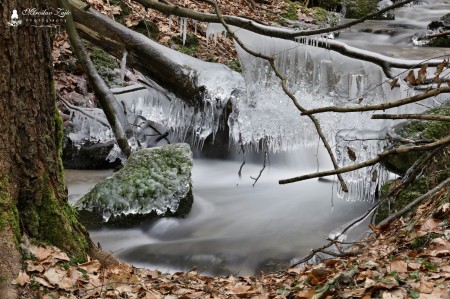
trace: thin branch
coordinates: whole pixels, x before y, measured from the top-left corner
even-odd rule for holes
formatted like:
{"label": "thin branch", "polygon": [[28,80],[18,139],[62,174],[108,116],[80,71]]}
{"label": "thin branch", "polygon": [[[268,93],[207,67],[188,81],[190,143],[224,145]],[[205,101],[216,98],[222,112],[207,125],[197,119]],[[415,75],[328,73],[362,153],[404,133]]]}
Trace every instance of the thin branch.
{"label": "thin branch", "polygon": [[[84,71],[89,78],[89,82],[93,85],[94,91],[103,109],[121,150],[127,157],[131,155],[131,148],[126,137],[130,137],[132,133],[131,127],[124,114],[121,106],[117,101],[113,94],[98,73],[76,31],[75,24],[71,14],[67,14],[65,17],[65,24],[71,45],[78,60],[82,66]],[[58,0],[61,7],[68,11],[71,11],[67,0]]]}
{"label": "thin branch", "polygon": [[268,153],[266,150],[264,153],[264,157],[263,166],[258,175],[256,178],[253,177],[249,177],[254,180],[254,182],[252,186],[254,187],[256,183],[257,183],[261,176],[263,172],[266,167],[266,165],[268,158]]}
{"label": "thin branch", "polygon": [[354,112],[358,112],[380,110],[384,110],[405,105],[406,104],[413,103],[432,97],[434,97],[442,93],[450,93],[450,87],[442,87],[433,89],[421,94],[409,97],[404,98],[397,100],[374,105],[369,105],[354,107],[346,107],[330,106],[313,109],[303,112],[302,111],[302,115],[309,115],[326,112],[335,112],[339,113]]}
{"label": "thin branch", "polygon": [[98,116],[94,115],[83,109],[70,104],[65,99],[64,100],[60,94],[57,94],[58,99],[64,104],[67,108],[68,109],[77,111],[84,115],[97,121],[104,126],[110,128],[110,126],[106,119],[101,118]]}
{"label": "thin branch", "polygon": [[[264,59],[270,63],[272,69],[281,82],[282,88],[285,93],[292,101],[296,107],[300,112],[305,112],[308,110],[299,104],[297,99],[292,92],[288,89],[286,79],[280,72],[277,68],[275,64],[275,57],[265,55],[261,53],[256,52],[248,48],[234,33],[230,28],[223,18],[220,8],[216,2],[211,0],[199,0],[213,6],[217,15],[217,16],[227,32],[246,52],[256,57]],[[337,161],[333,152],[322,130],[319,122],[315,116],[309,115],[308,116],[313,123],[320,138],[324,144],[329,156],[335,169],[339,168]],[[341,187],[344,192],[348,192],[348,188],[346,183],[341,175],[337,174]]]}
{"label": "thin branch", "polygon": [[450,31],[444,31],[439,33],[427,35],[418,37],[417,40],[424,40],[436,38],[445,37],[450,35]]}
{"label": "thin branch", "polygon": [[430,196],[436,193],[442,189],[450,185],[450,178],[447,178],[447,179],[434,188],[430,190],[410,203],[405,207],[399,211],[391,215],[378,224],[378,227],[382,229],[383,228],[389,226],[394,220],[399,218],[412,210],[413,208],[421,203]]}
{"label": "thin branch", "polygon": [[439,115],[419,114],[375,114],[370,118],[375,119],[407,119],[428,120],[443,121],[447,122],[450,121],[450,116]]}
{"label": "thin branch", "polygon": [[253,20],[247,18],[225,15],[218,17],[217,14],[203,13],[179,6],[175,5],[169,5],[159,2],[156,0],[133,0],[133,1],[141,4],[145,7],[157,10],[168,15],[173,15],[193,19],[201,22],[216,23],[222,23],[222,19],[227,24],[248,30],[263,35],[284,39],[293,40],[298,37],[324,34],[348,28],[350,27],[381,15],[387,12],[412,2],[414,0],[407,0],[399,2],[376,12],[366,15],[362,18],[347,22],[336,26],[314,30],[294,30],[269,26],[261,24]]}
{"label": "thin branch", "polygon": [[450,135],[446,135],[448,136],[442,138],[435,142],[423,145],[419,145],[408,147],[400,147],[385,151],[379,154],[374,158],[360,163],[351,165],[333,170],[331,170],[309,174],[287,179],[281,180],[278,182],[281,184],[286,184],[305,180],[313,178],[345,173],[373,165],[391,156],[405,153],[410,152],[424,151],[434,149],[438,147],[443,146],[450,144]]}

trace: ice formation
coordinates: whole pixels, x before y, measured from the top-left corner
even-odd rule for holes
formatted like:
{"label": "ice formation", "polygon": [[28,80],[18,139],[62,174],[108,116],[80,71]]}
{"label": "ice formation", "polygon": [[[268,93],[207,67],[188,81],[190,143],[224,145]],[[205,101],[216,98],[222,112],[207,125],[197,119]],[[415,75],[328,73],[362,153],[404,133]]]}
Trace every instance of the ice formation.
{"label": "ice formation", "polygon": [[[301,115],[291,100],[282,90],[280,81],[266,61],[253,57],[237,45],[237,50],[243,71],[242,76],[222,65],[202,62],[168,49],[164,49],[173,61],[181,65],[182,69],[203,92],[203,101],[199,108],[189,107],[152,81],[151,88],[129,93],[118,94],[117,98],[126,108],[130,123],[134,123],[138,115],[161,125],[170,130],[172,136],[182,139],[191,132],[200,147],[205,138],[216,133],[223,111],[230,99],[234,108],[228,119],[231,140],[235,143],[258,149],[263,142],[270,151],[284,151],[317,144],[317,133],[309,118]],[[262,36],[242,29],[234,30],[238,37],[253,50],[276,57],[276,66],[287,79],[287,86],[305,109],[327,106],[355,106],[381,103],[413,95],[420,92],[410,88],[403,80],[404,70],[396,69],[392,71],[399,74],[399,88],[392,89],[381,68],[374,64],[350,58],[326,49],[327,45],[340,43],[322,36],[302,37],[295,42]],[[397,122],[392,120],[370,120],[370,113],[324,113],[316,115],[328,140],[336,150],[340,165],[344,166],[372,158],[386,146],[381,128],[389,127]],[[377,186],[381,185],[388,173],[377,165],[344,176],[349,181],[350,193],[345,195],[348,200],[373,199],[376,193]],[[82,135],[79,140],[95,138],[103,141],[113,136],[105,126],[98,125],[94,128],[84,116],[77,116],[77,123]],[[390,113],[415,113],[425,110],[423,105],[411,104],[402,107],[386,110]],[[209,24],[206,37],[217,42],[217,36],[225,31],[221,24]],[[439,96],[422,103],[429,107],[445,100]],[[180,19],[181,35],[185,36],[187,19]],[[430,67],[427,71],[432,78],[435,70]],[[354,157],[350,159],[349,152],[354,152]]]}
{"label": "ice formation", "polygon": [[140,150],[131,155],[125,167],[97,185],[75,204],[75,208],[101,212],[106,222],[113,215],[127,214],[148,214],[155,210],[158,215],[164,214],[168,210],[175,213],[182,199],[186,197],[190,189],[192,162],[192,153],[188,144],[174,144],[166,146]]}

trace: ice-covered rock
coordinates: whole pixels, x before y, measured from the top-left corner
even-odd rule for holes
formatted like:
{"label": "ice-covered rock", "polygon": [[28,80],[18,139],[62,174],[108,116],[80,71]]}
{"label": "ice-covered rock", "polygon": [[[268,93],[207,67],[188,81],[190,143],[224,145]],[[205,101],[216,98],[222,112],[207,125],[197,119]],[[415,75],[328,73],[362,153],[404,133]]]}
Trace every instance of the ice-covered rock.
{"label": "ice-covered rock", "polygon": [[144,149],[133,153],[129,158],[125,167],[97,185],[74,205],[80,211],[81,221],[91,227],[97,225],[102,221],[111,224],[117,224],[125,226],[153,217],[172,216],[184,216],[189,212],[193,202],[191,187],[191,172],[193,160],[189,144],[173,144],[159,147]]}

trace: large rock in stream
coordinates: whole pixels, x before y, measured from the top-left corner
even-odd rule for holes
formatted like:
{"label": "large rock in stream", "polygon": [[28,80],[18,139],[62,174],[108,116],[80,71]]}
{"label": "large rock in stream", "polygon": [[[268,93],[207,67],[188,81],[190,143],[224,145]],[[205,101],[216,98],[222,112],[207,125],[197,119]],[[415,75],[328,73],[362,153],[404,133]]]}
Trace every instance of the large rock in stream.
{"label": "large rock in stream", "polygon": [[96,228],[104,224],[114,226],[127,227],[136,225],[146,220],[168,216],[183,217],[188,214],[192,206],[193,200],[191,181],[191,171],[193,163],[192,153],[188,144],[182,143],[144,149],[134,153],[130,156],[125,167],[98,184],[75,204],[75,208],[79,211],[79,220],[88,228]]}

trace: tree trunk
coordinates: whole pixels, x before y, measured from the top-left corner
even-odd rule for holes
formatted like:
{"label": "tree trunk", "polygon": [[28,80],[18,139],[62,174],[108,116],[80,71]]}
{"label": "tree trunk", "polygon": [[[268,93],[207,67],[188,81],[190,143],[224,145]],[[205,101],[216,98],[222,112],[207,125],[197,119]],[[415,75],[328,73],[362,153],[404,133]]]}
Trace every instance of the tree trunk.
{"label": "tree trunk", "polygon": [[0,2],[0,139],[0,268],[0,298],[17,298],[17,292],[10,283],[17,276],[20,266],[21,256],[19,252],[20,235],[26,234],[35,239],[55,245],[75,256],[84,257],[91,243],[86,231],[78,222],[74,212],[67,200],[67,193],[64,185],[63,170],[61,160],[61,122],[55,106],[55,98],[52,74],[50,28],[33,27],[24,21],[22,25],[15,27],[8,24],[15,8],[18,12],[19,18],[23,19],[22,11],[27,8],[45,9],[48,3],[44,1],[21,0],[21,1],[6,0]]}

